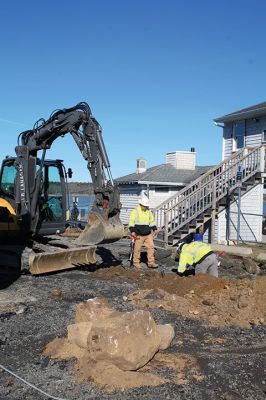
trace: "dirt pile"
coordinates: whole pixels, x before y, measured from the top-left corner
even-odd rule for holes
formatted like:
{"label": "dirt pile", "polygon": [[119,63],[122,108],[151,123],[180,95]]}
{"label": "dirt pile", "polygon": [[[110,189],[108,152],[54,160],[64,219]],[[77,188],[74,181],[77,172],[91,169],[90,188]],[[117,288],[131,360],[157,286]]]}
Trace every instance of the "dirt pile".
{"label": "dirt pile", "polygon": [[162,308],[169,311],[175,312],[183,316],[195,319],[202,319],[213,325],[219,326],[226,325],[236,325],[244,328],[248,328],[253,324],[260,325],[264,325],[266,321],[266,310],[265,306],[266,296],[266,276],[261,276],[254,280],[225,280],[217,278],[204,274],[188,277],[181,277],[170,275],[163,277],[157,273],[144,283],[142,289],[135,292],[129,295],[126,300],[132,302],[136,307],[145,308]]}
{"label": "dirt pile", "polygon": [[132,268],[128,269],[129,268],[124,268],[121,266],[114,266],[107,268],[103,268],[96,270],[93,274],[93,278],[98,279],[108,280],[110,279],[114,280],[115,279],[121,279],[130,282],[134,282],[138,280],[140,278],[144,276],[145,272],[145,271],[140,270],[140,271],[137,270]]}
{"label": "dirt pile", "polygon": [[76,323],[68,326],[68,337],[63,339],[57,338],[46,346],[43,354],[52,358],[66,359],[71,358],[77,358],[76,372],[79,379],[91,380],[106,391],[112,391],[116,389],[163,384],[164,380],[155,375],[135,372],[149,362],[160,349],[167,349],[174,337],[174,331],[171,325],[156,325],[149,311],[136,310],[124,313],[113,310],[105,299],[94,298],[76,306]]}

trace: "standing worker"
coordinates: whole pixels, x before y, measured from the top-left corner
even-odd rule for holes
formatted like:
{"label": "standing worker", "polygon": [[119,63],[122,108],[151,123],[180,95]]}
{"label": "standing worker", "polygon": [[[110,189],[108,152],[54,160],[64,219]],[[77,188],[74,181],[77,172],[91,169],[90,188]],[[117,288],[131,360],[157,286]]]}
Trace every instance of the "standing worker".
{"label": "standing worker", "polygon": [[195,274],[206,273],[213,276],[218,277],[218,261],[216,255],[208,244],[202,242],[196,241],[187,244],[181,241],[177,246],[177,251],[179,254],[179,264],[177,269],[179,274],[183,274],[186,270],[187,266],[195,266]]}
{"label": "standing worker", "polygon": [[155,263],[154,250],[154,244],[153,239],[157,234],[157,229],[154,218],[153,213],[149,209],[149,199],[144,195],[140,198],[139,203],[135,209],[131,212],[129,224],[129,229],[131,233],[131,236],[135,239],[133,255],[133,266],[139,269],[141,268],[140,263],[141,248],[143,244],[147,248],[148,268],[156,268],[159,266]]}

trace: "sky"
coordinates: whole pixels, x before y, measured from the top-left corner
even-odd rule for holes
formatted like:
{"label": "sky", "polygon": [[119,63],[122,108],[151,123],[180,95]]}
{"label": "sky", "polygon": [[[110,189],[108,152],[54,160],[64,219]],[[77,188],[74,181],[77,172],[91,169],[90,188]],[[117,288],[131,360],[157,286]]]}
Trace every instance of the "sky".
{"label": "sky", "polygon": [[[112,174],[115,178],[135,172],[137,158],[146,158],[148,167],[165,163],[165,152],[180,150],[188,151],[194,146],[197,153],[197,165],[213,165],[222,160],[222,129],[213,125],[214,118],[266,100],[265,0],[107,0],[44,0],[15,0],[1,3],[0,26],[1,59],[0,64],[0,108],[1,160],[7,155],[13,155],[19,133],[32,127],[39,118],[48,118],[53,110],[70,107],[81,101],[87,102],[103,129],[103,137],[110,161]],[[90,176],[84,161],[72,137],[68,135],[55,141],[46,157],[63,159],[67,168],[71,167],[74,172],[72,181],[90,181]]]}

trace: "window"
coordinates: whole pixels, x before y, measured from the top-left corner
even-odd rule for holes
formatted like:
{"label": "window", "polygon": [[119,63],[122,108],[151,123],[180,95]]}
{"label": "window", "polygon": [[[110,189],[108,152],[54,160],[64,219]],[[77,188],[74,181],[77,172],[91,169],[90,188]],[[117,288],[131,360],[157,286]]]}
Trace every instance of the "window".
{"label": "window", "polygon": [[9,162],[4,165],[2,173],[1,182],[1,192],[10,197],[14,197],[14,189],[16,173],[16,169],[13,163]]}
{"label": "window", "polygon": [[61,184],[61,180],[58,168],[54,166],[50,166],[45,168],[45,181],[43,189],[43,198],[44,202],[41,208],[42,219],[45,221],[50,221],[57,222],[63,220],[62,189]]}
{"label": "window", "polygon": [[266,143],[266,131],[265,129],[262,133],[262,143]]}
{"label": "window", "polygon": [[238,121],[234,122],[233,127],[234,149],[233,147],[234,152],[235,151],[244,147],[245,145],[245,120],[243,121]]}

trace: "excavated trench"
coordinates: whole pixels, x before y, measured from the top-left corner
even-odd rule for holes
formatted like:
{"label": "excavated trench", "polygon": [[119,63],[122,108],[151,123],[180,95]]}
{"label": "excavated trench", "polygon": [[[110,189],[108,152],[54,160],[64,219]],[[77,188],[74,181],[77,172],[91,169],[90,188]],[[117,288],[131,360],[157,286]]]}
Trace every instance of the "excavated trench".
{"label": "excavated trench", "polygon": [[[151,271],[144,267],[142,271],[132,270],[125,262],[128,252],[128,248],[110,245],[98,249],[98,267],[90,267],[38,277],[13,274],[2,271],[0,298],[0,364],[54,397],[71,400],[106,399],[153,399],[157,398],[174,399],[219,399],[232,400],[237,399],[262,400],[266,397],[265,342],[265,285],[264,266],[255,274],[248,271],[242,259],[226,258],[221,267],[221,279],[201,276],[180,278],[171,271],[176,265],[167,253],[157,253],[161,266],[159,271]],[[117,374],[120,386],[108,388],[108,372],[99,369],[96,376],[89,373],[86,380],[80,380],[75,371],[75,359],[56,360],[42,355],[45,346],[55,338],[65,338],[67,326],[73,322],[76,304],[93,297],[104,297],[117,311],[131,311],[137,309],[149,310],[157,324],[171,324],[175,331],[174,340],[168,349],[159,353],[136,374],[154,374],[165,382],[155,386],[133,385],[129,388]],[[0,371],[0,399],[15,400],[36,400],[46,398],[42,394],[5,371]],[[226,313],[231,313],[228,319]]]}

